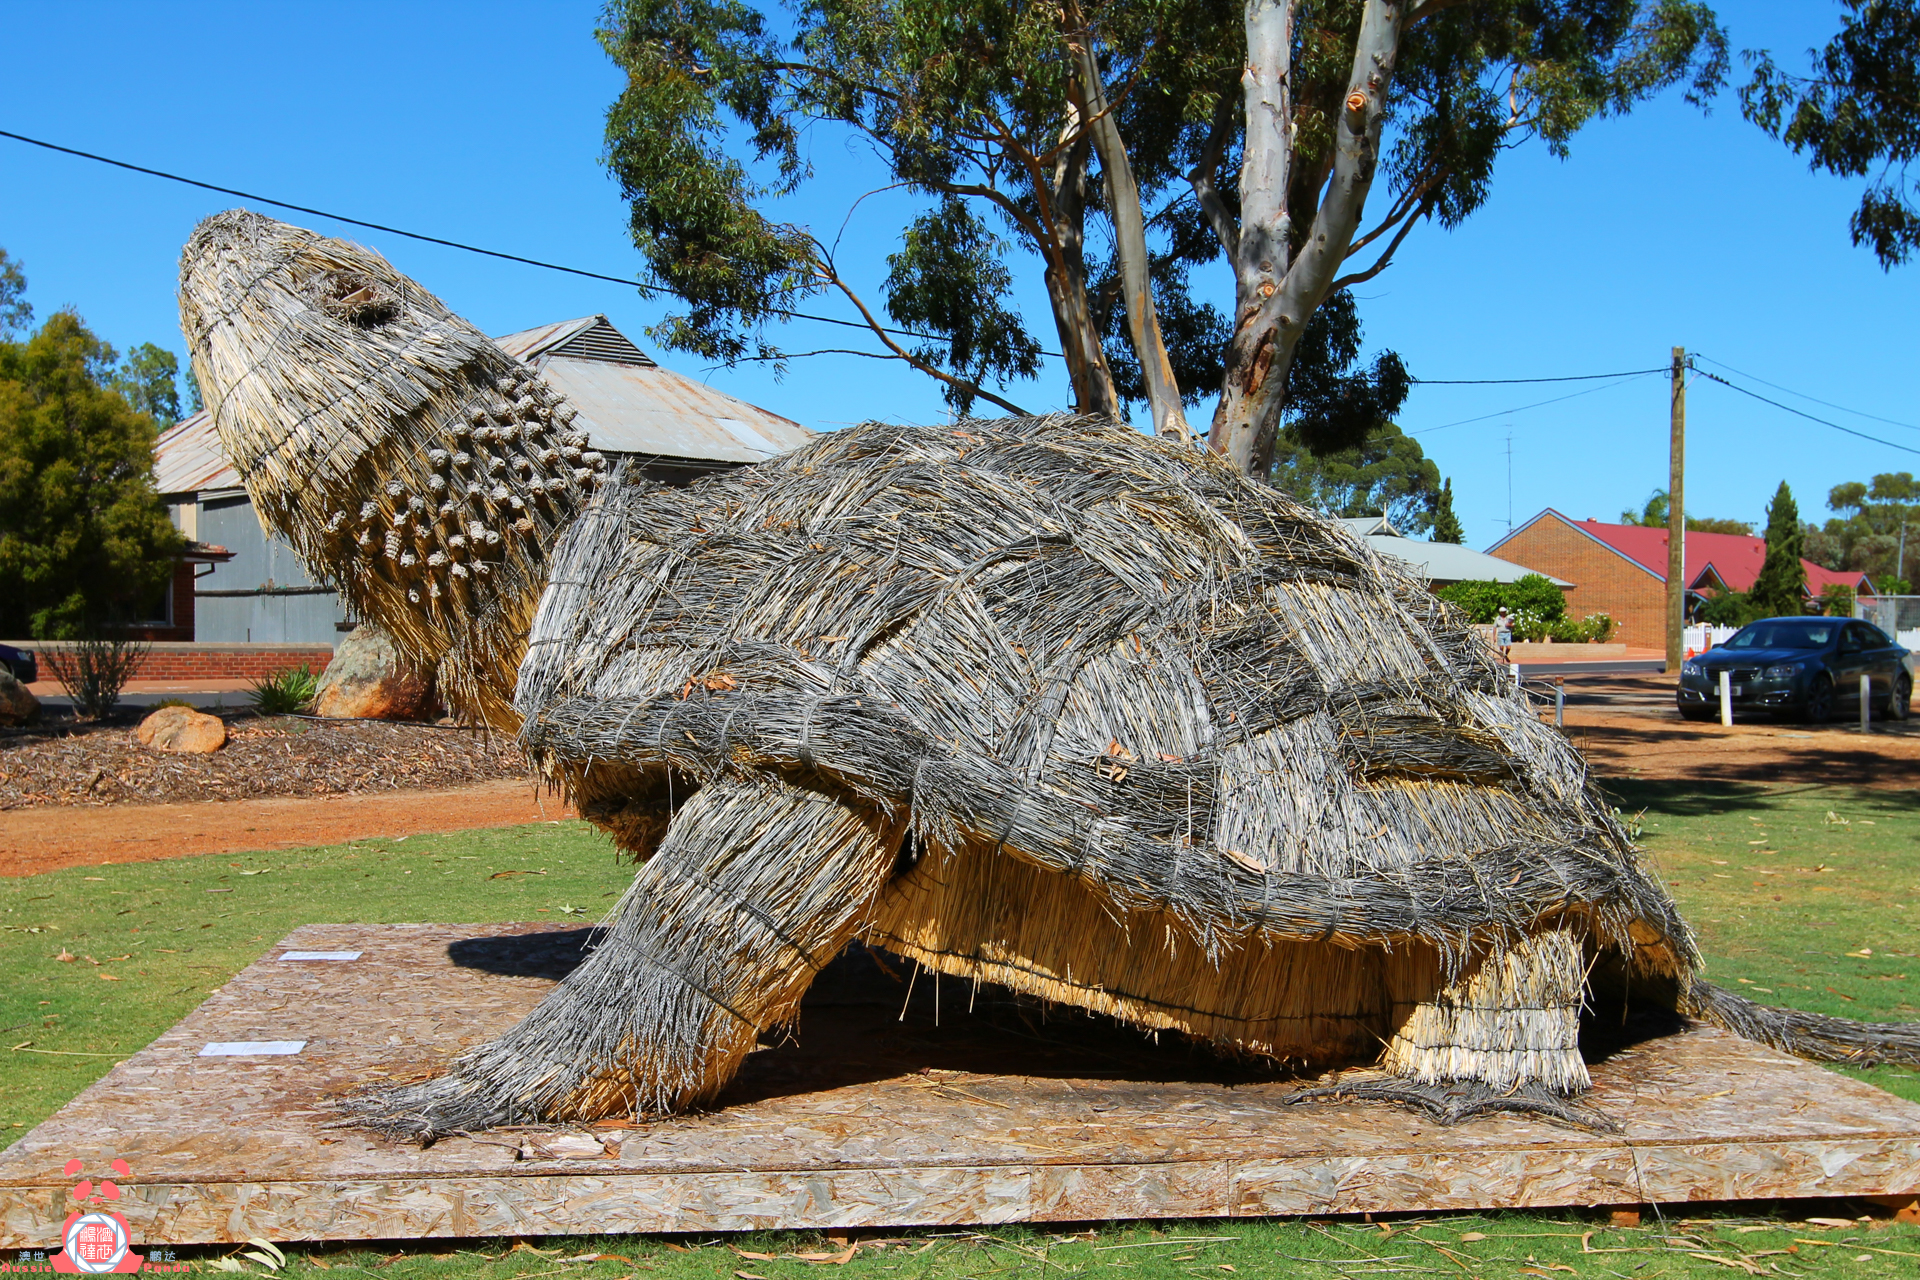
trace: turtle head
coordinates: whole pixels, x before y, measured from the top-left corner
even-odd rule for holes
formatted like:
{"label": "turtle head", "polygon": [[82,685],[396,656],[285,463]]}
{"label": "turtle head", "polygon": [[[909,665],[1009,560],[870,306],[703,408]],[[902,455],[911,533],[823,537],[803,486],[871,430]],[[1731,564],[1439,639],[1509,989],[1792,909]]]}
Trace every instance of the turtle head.
{"label": "turtle head", "polygon": [[570,425],[575,413],[539,377],[375,252],[243,209],[210,216],[197,227],[181,255],[180,309],[196,377],[222,443],[265,525],[287,539],[318,579],[336,583],[356,614],[385,626],[413,662],[440,669],[442,690],[455,707],[506,729],[518,724],[510,709],[513,675],[546,571],[545,552],[602,478],[604,463]]}

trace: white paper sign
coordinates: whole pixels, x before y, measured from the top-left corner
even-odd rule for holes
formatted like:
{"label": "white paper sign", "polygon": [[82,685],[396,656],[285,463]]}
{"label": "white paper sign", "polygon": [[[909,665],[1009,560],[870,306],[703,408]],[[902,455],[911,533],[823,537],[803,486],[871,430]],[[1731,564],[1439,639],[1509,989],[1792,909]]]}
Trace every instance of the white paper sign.
{"label": "white paper sign", "polygon": [[292,1041],[264,1041],[210,1042],[196,1056],[269,1056],[298,1054],[304,1047],[306,1040]]}

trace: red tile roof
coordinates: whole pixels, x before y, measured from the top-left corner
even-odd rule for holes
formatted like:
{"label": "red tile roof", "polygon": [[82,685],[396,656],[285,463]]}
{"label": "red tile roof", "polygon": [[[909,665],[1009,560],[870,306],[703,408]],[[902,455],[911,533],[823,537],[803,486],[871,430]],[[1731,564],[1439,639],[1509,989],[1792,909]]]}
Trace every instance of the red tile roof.
{"label": "red tile roof", "polygon": [[[1689,531],[1684,541],[1686,584],[1690,589],[1712,584],[1715,577],[1730,590],[1744,592],[1751,588],[1763,564],[1766,549],[1764,539],[1754,536]],[[1550,508],[1541,514],[1554,516],[1642,566],[1664,582],[1668,563],[1668,534],[1665,528],[1606,523],[1590,520],[1575,521]],[[1868,595],[1873,587],[1864,573],[1831,571],[1803,558],[1808,593],[1816,597],[1827,584],[1846,585]]]}

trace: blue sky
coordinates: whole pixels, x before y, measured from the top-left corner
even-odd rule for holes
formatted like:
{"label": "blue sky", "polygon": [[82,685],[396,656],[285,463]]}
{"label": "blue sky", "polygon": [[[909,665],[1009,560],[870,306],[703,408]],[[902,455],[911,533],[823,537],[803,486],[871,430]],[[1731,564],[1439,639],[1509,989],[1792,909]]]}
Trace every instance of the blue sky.
{"label": "blue sky", "polygon": [[[620,82],[592,38],[599,5],[563,0],[535,4],[5,3],[9,74],[0,78],[0,128],[314,207],[618,276],[638,272],[621,199],[599,162],[602,117]],[[1417,378],[1504,378],[1654,368],[1675,344],[1794,391],[1914,426],[1891,426],[1757,389],[1868,433],[1920,449],[1918,266],[1885,274],[1845,231],[1859,185],[1818,174],[1742,120],[1730,94],[1705,116],[1672,94],[1623,120],[1598,122],[1576,138],[1567,162],[1528,147],[1503,158],[1490,204],[1459,230],[1417,229],[1392,268],[1360,291],[1369,346],[1396,348]],[[1400,419],[1451,478],[1470,543],[1484,547],[1543,506],[1610,520],[1666,481],[1667,386],[1660,375],[1614,384],[1416,388]],[[156,341],[183,353],[173,298],[178,250],[197,219],[237,201],[0,140],[0,244],[24,264],[39,314],[70,304],[115,345]],[[1919,470],[1920,457],[1831,431],[1698,380],[1689,394],[1689,509],[1757,521],[1777,482],[1790,481],[1807,517],[1822,517],[1829,486],[1887,470]],[[666,310],[635,291],[265,209],[372,245],[488,332],[501,333],[568,316],[604,311],[636,340]],[[945,409],[932,383],[900,366],[839,355],[795,362],[781,380],[765,367],[707,369],[682,354],[657,352],[667,364],[820,429],[868,419],[939,420]],[[1818,0],[1721,5],[1736,48],[1770,46],[1792,67],[1833,31],[1836,7]],[[869,156],[822,129],[808,136],[820,180],[786,214],[831,236],[854,195],[884,182]],[[845,226],[846,255],[871,286],[911,203],[888,193],[863,202]],[[1068,394],[1059,368],[1009,391],[1034,410],[1063,405]],[[792,349],[846,345],[850,331],[796,323],[779,340]],[[1051,326],[1034,288],[1021,295],[1051,346]],[[1224,304],[1231,286],[1223,264],[1212,283]]]}

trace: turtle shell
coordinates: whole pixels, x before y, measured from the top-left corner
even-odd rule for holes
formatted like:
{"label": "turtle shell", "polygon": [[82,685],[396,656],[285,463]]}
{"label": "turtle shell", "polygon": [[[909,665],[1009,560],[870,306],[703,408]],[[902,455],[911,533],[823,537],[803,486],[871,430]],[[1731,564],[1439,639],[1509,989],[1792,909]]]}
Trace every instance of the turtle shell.
{"label": "turtle shell", "polygon": [[911,428],[876,423],[836,433],[772,462],[675,489],[613,485],[565,535],[533,627],[516,694],[526,745],[593,816],[642,857],[678,802],[705,781],[763,771],[910,818],[919,858],[1017,864],[1116,917],[1165,914],[1214,961],[1249,939],[1386,947],[1410,939],[1457,959],[1562,916],[1658,970],[1692,968],[1689,934],[1563,736],[1541,720],[1462,615],[1343,526],[1208,458],[1106,421],[1064,416]]}

